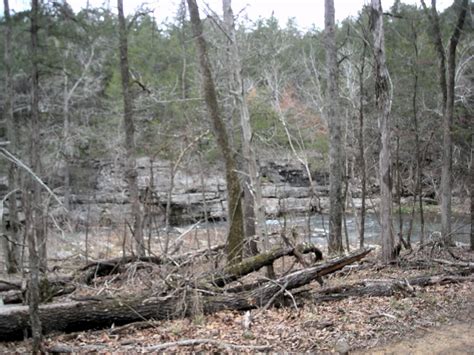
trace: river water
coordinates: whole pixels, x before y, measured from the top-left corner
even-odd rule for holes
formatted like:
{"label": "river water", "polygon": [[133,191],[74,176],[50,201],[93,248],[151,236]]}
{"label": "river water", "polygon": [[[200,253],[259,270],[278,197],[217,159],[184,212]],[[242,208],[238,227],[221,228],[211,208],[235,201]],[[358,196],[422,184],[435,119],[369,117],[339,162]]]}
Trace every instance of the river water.
{"label": "river water", "polygon": [[[329,225],[329,220],[328,215],[323,215],[319,214],[308,217],[287,218],[286,223],[287,226],[297,225],[304,228],[305,234],[310,236],[311,241],[318,244],[327,244],[327,237]],[[452,218],[452,227],[454,240],[461,243],[468,244],[470,236],[470,219],[466,216]],[[366,215],[365,223],[365,240],[366,244],[380,244],[380,225],[377,214],[370,213]],[[425,214],[425,241],[432,233],[441,231],[441,216],[437,214]],[[357,217],[357,223],[354,215],[348,214],[346,220],[347,231],[351,245],[358,245],[359,235],[357,224],[360,222],[360,216]],[[411,237],[411,241],[415,242],[419,241],[421,233],[421,224],[418,215],[413,222]],[[275,219],[267,220],[267,226],[271,229],[277,229],[283,227],[285,223],[285,219]],[[403,215],[403,233],[405,240],[409,227],[410,215]],[[398,235],[399,225],[398,215],[394,215],[393,222],[394,230]],[[308,234],[308,227],[310,230]]]}

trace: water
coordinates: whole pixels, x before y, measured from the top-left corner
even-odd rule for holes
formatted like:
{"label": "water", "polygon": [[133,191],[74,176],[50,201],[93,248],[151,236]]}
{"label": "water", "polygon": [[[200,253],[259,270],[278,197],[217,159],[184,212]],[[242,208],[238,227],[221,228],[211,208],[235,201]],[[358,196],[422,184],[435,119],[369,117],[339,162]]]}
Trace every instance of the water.
{"label": "water", "polygon": [[[320,244],[326,244],[329,225],[329,219],[328,215],[314,215],[310,217],[310,241]],[[466,216],[454,217],[452,220],[452,227],[454,240],[468,245],[470,236],[470,219]],[[380,244],[380,226],[377,215],[373,213],[368,213],[365,219],[365,240],[367,244]],[[441,219],[440,215],[434,214],[425,214],[425,239],[434,232],[439,232],[441,229]],[[346,217],[346,223],[350,244],[358,244],[359,235],[357,224],[361,217],[358,216],[356,221],[353,215],[349,214]],[[413,222],[411,237],[411,241],[415,242],[419,241],[421,233],[421,225],[418,215]],[[291,219],[287,219],[287,226],[297,225],[305,228],[307,233],[308,221],[308,217],[299,217]],[[267,220],[267,226],[271,229],[284,226],[284,219]],[[409,227],[410,215],[403,215],[403,232],[405,240]],[[399,226],[398,216],[394,214],[393,223],[395,233],[398,234]]]}

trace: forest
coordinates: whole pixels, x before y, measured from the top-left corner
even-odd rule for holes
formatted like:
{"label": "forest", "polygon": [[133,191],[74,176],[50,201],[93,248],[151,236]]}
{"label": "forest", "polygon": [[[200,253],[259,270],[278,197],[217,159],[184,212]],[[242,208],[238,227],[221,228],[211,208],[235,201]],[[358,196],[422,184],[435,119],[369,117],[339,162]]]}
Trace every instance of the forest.
{"label": "forest", "polygon": [[227,0],[214,9],[202,1],[181,0],[170,18],[160,24],[146,4],[127,14],[122,0],[100,7],[87,4],[78,12],[66,1],[31,0],[27,9],[18,11],[6,0],[0,18],[0,76],[0,352],[66,353],[132,351],[316,352],[357,353],[372,351],[435,353],[468,353],[474,344],[469,334],[474,312],[474,128],[474,5],[468,0],[456,0],[440,12],[436,0],[408,4],[395,0],[390,8],[382,8],[381,0],[368,0],[357,15],[336,23],[337,1],[325,0],[309,11],[324,11],[324,27],[301,30],[295,18],[283,24],[273,15],[252,20]]}

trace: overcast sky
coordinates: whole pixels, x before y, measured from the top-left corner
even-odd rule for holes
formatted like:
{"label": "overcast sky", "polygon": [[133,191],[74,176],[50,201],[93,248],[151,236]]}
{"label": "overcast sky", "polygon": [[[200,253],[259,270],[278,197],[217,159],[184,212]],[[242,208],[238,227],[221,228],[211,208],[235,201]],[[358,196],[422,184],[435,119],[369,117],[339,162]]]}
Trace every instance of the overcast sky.
{"label": "overcast sky", "polygon": [[[289,18],[294,17],[298,26],[302,29],[310,28],[314,24],[319,28],[324,28],[324,0],[232,0],[232,6],[235,14],[239,14],[239,18],[247,15],[250,19],[255,20],[260,17],[267,18],[273,13],[283,26]],[[124,8],[127,13],[131,13],[137,8],[140,3],[145,3],[149,9],[155,9],[155,16],[159,23],[166,19],[172,20],[176,12],[177,6],[181,0],[151,0],[147,1],[124,0]],[[371,0],[335,0],[336,20],[340,21],[349,16],[356,16],[358,12],[362,7],[364,3],[368,4]],[[208,7],[221,15],[222,9],[222,0],[197,0],[202,11]],[[29,0],[10,0],[10,6],[12,10],[21,10],[29,7]],[[90,6],[109,6],[113,9],[116,9],[116,0],[89,0]],[[88,2],[85,0],[68,0],[76,12]],[[454,0],[438,0],[438,9],[442,10],[451,4]],[[384,10],[388,10],[395,0],[382,0],[382,5]],[[402,0],[403,2],[420,5],[420,0]],[[0,7],[2,15],[3,13],[3,1]]]}

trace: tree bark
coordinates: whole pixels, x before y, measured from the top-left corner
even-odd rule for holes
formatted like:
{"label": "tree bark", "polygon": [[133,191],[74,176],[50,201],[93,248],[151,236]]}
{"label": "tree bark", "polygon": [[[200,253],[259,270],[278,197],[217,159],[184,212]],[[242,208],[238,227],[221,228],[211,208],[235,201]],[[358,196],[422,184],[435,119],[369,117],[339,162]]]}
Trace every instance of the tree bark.
{"label": "tree bark", "polygon": [[[25,279],[18,277],[10,278],[6,280],[0,278],[0,292],[3,292],[13,290],[21,290],[24,284]],[[73,276],[65,274],[59,275],[51,275],[47,277],[48,284],[52,287],[61,287],[73,281]]]}
{"label": "tree bark", "polygon": [[442,285],[463,282],[473,282],[472,276],[444,275],[430,275],[428,276],[421,276],[399,280],[375,280],[363,281],[352,284],[348,284],[320,290],[312,293],[312,298],[317,302],[329,301],[334,300],[338,300],[350,297],[388,297],[399,293],[412,296],[415,292],[412,286],[417,286],[424,287],[434,285]]}
{"label": "tree bark", "polygon": [[196,43],[197,49],[197,53],[201,71],[204,96],[205,101],[212,123],[218,146],[221,150],[224,159],[228,199],[228,221],[229,225],[227,239],[227,257],[230,264],[238,262],[242,259],[242,253],[244,240],[242,203],[241,199],[242,191],[236,169],[237,164],[229,142],[228,134],[218,106],[217,96],[207,52],[207,46],[204,38],[202,24],[199,15],[199,10],[195,0],[187,0],[191,20],[192,28]]}
{"label": "tree bark", "polygon": [[300,259],[302,254],[313,253],[315,256],[314,261],[318,261],[322,259],[322,253],[319,248],[311,244],[301,244],[294,247],[280,247],[274,248],[266,252],[263,252],[255,256],[244,259],[240,263],[228,266],[224,270],[213,273],[208,277],[204,277],[206,283],[210,283],[216,286],[221,287],[242,277],[252,272],[257,271],[263,267],[266,266],[272,265],[274,261],[284,256],[289,256],[293,255]]}
{"label": "tree bark", "polygon": [[474,133],[471,133],[471,151],[470,156],[471,154],[470,161],[470,217],[471,221],[470,238],[470,250],[474,252]]}
{"label": "tree bark", "polygon": [[[229,58],[229,62],[231,77],[231,86],[234,93],[234,103],[238,109],[240,116],[240,120],[242,139],[242,149],[244,164],[244,169],[248,173],[248,177],[244,179],[245,221],[245,232],[247,239],[256,236],[258,240],[262,240],[265,251],[269,249],[269,243],[266,229],[265,214],[262,198],[261,182],[256,153],[252,143],[252,128],[250,122],[250,116],[242,73],[242,68],[235,30],[234,17],[231,5],[231,0],[223,0],[223,6],[224,22],[228,38]],[[251,245],[250,248],[253,252],[258,251],[256,245]]]}
{"label": "tree bark", "polygon": [[443,119],[443,145],[442,184],[441,214],[442,224],[442,233],[443,237],[447,238],[449,244],[452,244],[451,225],[452,175],[453,145],[452,139],[453,131],[453,120],[454,112],[455,90],[456,60],[456,50],[465,20],[469,0],[463,0],[461,6],[456,26],[450,39],[448,48],[447,69],[446,108]]}
{"label": "tree bark", "polygon": [[379,172],[380,194],[380,211],[381,229],[382,257],[384,262],[388,262],[396,258],[391,220],[392,210],[392,190],[390,144],[391,131],[390,122],[391,101],[390,84],[389,74],[387,69],[386,62],[384,38],[383,13],[380,0],[371,0],[372,22],[372,27],[374,42],[375,92],[376,96],[378,122],[381,139],[381,150],[379,154]]}
{"label": "tree bark", "polygon": [[428,10],[424,1],[421,1],[425,12],[431,23],[432,27],[431,31],[433,44],[437,53],[438,59],[440,89],[442,94],[443,137],[442,164],[441,187],[441,232],[443,236],[448,242],[452,242],[451,235],[451,209],[452,187],[452,137],[454,106],[455,84],[456,54],[456,49],[461,35],[461,31],[465,21],[469,0],[461,0],[457,22],[449,41],[446,66],[446,55],[442,40],[442,35],[439,17],[436,7],[436,0],[432,0],[431,14]]}
{"label": "tree bark", "polygon": [[[194,293],[185,291],[162,297],[150,295],[143,295],[136,297],[126,297],[96,301],[84,301],[50,304],[41,306],[39,314],[44,326],[44,334],[56,331],[68,332],[109,327],[113,324],[118,325],[149,319],[161,320],[192,315],[192,305],[196,297]],[[323,264],[297,271],[277,279],[268,282],[256,289],[235,294],[214,294],[204,293],[200,296],[204,313],[208,314],[227,309],[240,310],[246,310],[264,306],[270,302],[275,294],[283,289],[289,290],[303,286],[318,278],[341,269],[345,266],[361,259],[367,255],[372,249],[368,248],[359,250],[347,256],[337,258]],[[23,306],[0,309],[0,341],[10,341],[23,338],[24,331],[29,329],[28,309]]]}
{"label": "tree bark", "polygon": [[339,111],[338,69],[335,27],[335,12],[333,0],[325,0],[325,32],[324,41],[326,56],[327,80],[327,91],[326,95],[327,105],[326,112],[329,130],[330,145],[329,149],[330,179],[330,189],[329,232],[328,249],[330,254],[338,254],[343,252],[342,233],[342,225],[343,203],[342,189],[344,169],[344,158],[342,138],[342,116]]}
{"label": "tree bark", "polygon": [[[28,306],[26,314],[29,319],[31,325],[33,341],[32,348],[33,353],[39,353],[41,349],[42,335],[42,323],[39,311],[40,296],[39,283],[40,267],[46,268],[46,239],[44,234],[41,202],[40,187],[38,183],[30,178],[29,183],[32,193],[24,192],[28,199],[25,199],[26,230],[29,260],[30,276],[28,295]],[[32,76],[31,99],[31,117],[30,132],[31,136],[30,147],[30,164],[33,172],[38,174],[40,169],[39,134],[39,81],[38,58],[39,5],[38,0],[32,0],[31,5],[30,29],[31,41]]]}
{"label": "tree bark", "polygon": [[366,188],[367,182],[366,161],[364,147],[365,143],[364,124],[364,83],[365,61],[367,46],[367,42],[363,39],[363,51],[361,57],[361,66],[359,70],[359,126],[358,143],[360,164],[361,180],[361,206],[359,238],[360,248],[364,247],[365,237],[365,226],[366,204]]}
{"label": "tree bark", "polygon": [[119,19],[119,34],[120,66],[122,86],[124,114],[123,113],[125,135],[126,165],[126,173],[132,210],[133,226],[133,236],[136,242],[136,252],[138,256],[145,256],[145,245],[143,235],[142,216],[139,196],[139,192],[136,177],[137,177],[135,156],[136,152],[135,135],[135,129],[133,115],[133,104],[130,80],[128,58],[128,51],[127,28],[123,10],[123,0],[117,0]]}
{"label": "tree bark", "polygon": [[[5,23],[4,40],[4,57],[6,93],[4,110],[7,123],[7,136],[10,143],[10,149],[13,154],[17,154],[17,134],[15,120],[13,110],[14,96],[12,72],[12,26],[9,5],[9,0],[4,0],[4,19]],[[19,271],[20,267],[19,229],[16,193],[12,193],[8,201],[9,211],[9,228],[5,231],[9,238],[2,237],[2,241],[7,273],[15,273]],[[17,187],[17,173],[15,163],[10,163],[8,170],[8,187],[10,191],[15,191]],[[5,221],[2,226],[5,226]]]}
{"label": "tree bark", "polygon": [[[413,43],[415,58],[415,63],[412,68],[413,84],[412,109],[413,111],[413,121],[415,133],[415,144],[416,166],[416,184],[414,196],[414,203],[413,207],[415,207],[417,197],[418,198],[420,218],[420,244],[424,244],[424,217],[422,191],[422,177],[423,173],[421,148],[419,127],[418,120],[418,107],[417,103],[418,85],[418,68],[417,66],[419,54],[418,47],[418,35],[415,27],[412,23],[413,39]],[[411,248],[411,240],[408,238],[408,244]]]}

